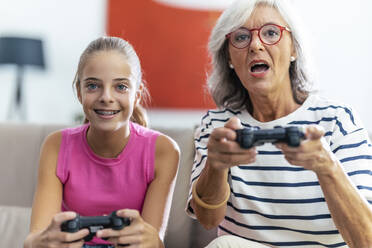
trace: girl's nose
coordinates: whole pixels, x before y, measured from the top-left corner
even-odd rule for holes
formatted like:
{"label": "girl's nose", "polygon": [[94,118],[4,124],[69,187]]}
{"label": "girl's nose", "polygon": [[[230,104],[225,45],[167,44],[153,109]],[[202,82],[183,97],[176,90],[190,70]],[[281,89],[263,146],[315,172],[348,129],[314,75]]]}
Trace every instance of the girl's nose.
{"label": "girl's nose", "polygon": [[103,103],[109,103],[113,102],[113,96],[111,90],[111,88],[109,87],[107,87],[102,90],[102,95],[101,93],[99,101]]}

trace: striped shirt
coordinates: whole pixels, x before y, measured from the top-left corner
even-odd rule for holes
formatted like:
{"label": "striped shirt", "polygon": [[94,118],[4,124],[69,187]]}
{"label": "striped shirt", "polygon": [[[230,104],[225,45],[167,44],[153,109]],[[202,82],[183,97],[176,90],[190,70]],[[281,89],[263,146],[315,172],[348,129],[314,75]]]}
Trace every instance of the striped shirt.
{"label": "striped shirt", "polygon": [[[265,144],[256,148],[258,153],[255,162],[232,167],[229,171],[228,181],[230,185],[231,195],[227,204],[226,216],[218,227],[218,235],[231,234],[274,247],[347,247],[332,219],[323,194],[315,173],[302,167],[289,164],[285,159],[281,151],[271,144]],[[304,126],[314,124],[322,126],[325,130],[325,138],[331,150],[337,157],[346,173],[362,195],[372,205],[372,148],[367,131],[350,107],[333,102],[316,95],[310,95],[300,108],[287,116],[268,122],[260,122],[256,120],[246,111],[237,111],[229,109],[217,110],[211,110],[202,118],[202,122],[195,134],[195,145],[196,153],[191,176],[191,184],[186,211],[191,217],[196,218],[189,203],[192,197],[191,191],[192,185],[199,176],[204,167],[208,153],[207,146],[209,136],[214,128],[221,127],[233,116],[239,117],[244,127],[255,127],[260,129],[273,128],[277,126]]]}

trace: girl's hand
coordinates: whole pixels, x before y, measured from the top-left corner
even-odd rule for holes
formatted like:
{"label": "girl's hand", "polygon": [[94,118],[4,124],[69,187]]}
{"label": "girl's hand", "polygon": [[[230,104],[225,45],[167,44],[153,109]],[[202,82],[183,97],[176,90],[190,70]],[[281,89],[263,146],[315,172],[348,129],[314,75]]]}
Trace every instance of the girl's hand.
{"label": "girl's hand", "polygon": [[235,130],[243,128],[239,119],[233,116],[223,127],[219,128],[215,128],[210,135],[208,142],[208,156],[207,160],[210,165],[215,169],[227,169],[233,166],[241,164],[246,164],[253,163],[256,158],[256,148],[244,149],[236,142],[236,134]]}
{"label": "girl's hand", "polygon": [[31,247],[36,247],[40,248],[47,247],[59,247],[80,248],[83,246],[84,242],[83,238],[89,234],[89,229],[84,229],[74,233],[62,232],[61,229],[61,224],[65,221],[73,219],[76,217],[76,213],[72,212],[62,212],[55,215],[52,220],[50,224],[45,230],[41,232],[33,239]]}
{"label": "girl's hand", "polygon": [[302,166],[306,169],[313,171],[319,175],[321,174],[326,175],[331,173],[338,163],[336,157],[331,151],[329,146],[326,141],[324,137],[324,129],[320,126],[316,125],[312,125],[307,127],[305,137],[306,135],[306,140],[302,141],[299,147],[289,147],[287,144],[281,143],[276,144],[276,147],[280,149],[283,153],[286,159],[290,164]]}
{"label": "girl's hand", "polygon": [[125,209],[117,211],[117,216],[130,218],[131,222],[129,226],[125,226],[122,230],[104,229],[99,231],[96,233],[97,237],[102,238],[108,238],[107,242],[108,241],[115,245],[115,247],[120,247],[124,246],[131,247],[135,247],[154,248],[163,247],[162,241],[160,240],[158,230],[143,220],[140,214],[137,210],[128,209]]}

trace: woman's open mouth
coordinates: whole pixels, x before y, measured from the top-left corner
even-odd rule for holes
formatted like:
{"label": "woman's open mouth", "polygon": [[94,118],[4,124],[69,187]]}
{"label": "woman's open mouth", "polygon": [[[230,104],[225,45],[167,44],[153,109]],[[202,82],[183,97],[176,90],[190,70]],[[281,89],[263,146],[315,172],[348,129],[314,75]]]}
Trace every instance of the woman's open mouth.
{"label": "woman's open mouth", "polygon": [[267,62],[263,61],[252,61],[250,65],[250,74],[254,77],[256,77],[261,78],[265,76],[268,71],[269,71],[270,67]]}

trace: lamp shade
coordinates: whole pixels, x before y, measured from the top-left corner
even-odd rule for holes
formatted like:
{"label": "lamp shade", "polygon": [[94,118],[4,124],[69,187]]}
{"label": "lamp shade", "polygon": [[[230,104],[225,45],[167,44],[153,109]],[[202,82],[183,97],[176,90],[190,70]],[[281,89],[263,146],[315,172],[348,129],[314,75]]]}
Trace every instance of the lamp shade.
{"label": "lamp shade", "polygon": [[17,37],[0,37],[0,64],[15,64],[21,66],[26,65],[30,65],[37,66],[43,68],[45,67],[43,50],[42,47],[42,41],[38,39],[34,39]]}

